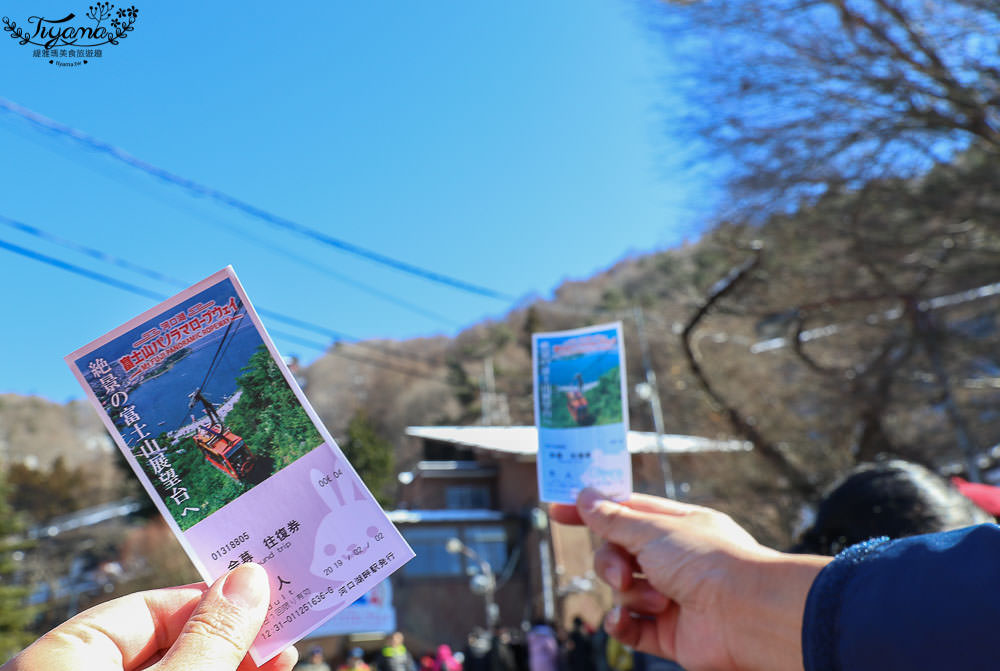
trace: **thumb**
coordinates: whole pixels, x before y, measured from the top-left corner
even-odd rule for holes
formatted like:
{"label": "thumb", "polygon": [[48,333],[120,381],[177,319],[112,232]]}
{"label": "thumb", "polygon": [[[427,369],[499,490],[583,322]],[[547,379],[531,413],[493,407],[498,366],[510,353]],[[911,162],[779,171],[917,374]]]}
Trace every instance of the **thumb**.
{"label": "thumb", "polygon": [[586,488],[578,495],[577,508],[583,521],[592,532],[606,541],[619,545],[635,555],[649,542],[666,534],[668,530],[663,528],[661,515],[645,510],[632,508],[628,505],[610,500],[592,488]]}
{"label": "thumb", "polygon": [[193,669],[208,671],[234,671],[246,655],[261,627],[266,616],[270,590],[266,572],[257,564],[251,562],[243,564],[217,580],[206,593],[190,617],[173,645],[157,667],[158,671],[186,671]]}

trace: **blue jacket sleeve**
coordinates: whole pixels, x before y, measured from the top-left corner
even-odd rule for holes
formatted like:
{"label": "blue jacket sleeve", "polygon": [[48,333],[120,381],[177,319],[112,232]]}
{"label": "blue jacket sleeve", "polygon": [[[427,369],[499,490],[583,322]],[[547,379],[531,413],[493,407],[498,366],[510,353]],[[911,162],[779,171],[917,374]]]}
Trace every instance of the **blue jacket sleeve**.
{"label": "blue jacket sleeve", "polygon": [[1000,528],[992,524],[892,541],[877,539],[856,545],[844,551],[818,575],[810,591],[805,608],[802,638],[805,671],[913,671],[953,669],[971,671],[1000,669],[1000,647],[996,643],[1000,619]]}

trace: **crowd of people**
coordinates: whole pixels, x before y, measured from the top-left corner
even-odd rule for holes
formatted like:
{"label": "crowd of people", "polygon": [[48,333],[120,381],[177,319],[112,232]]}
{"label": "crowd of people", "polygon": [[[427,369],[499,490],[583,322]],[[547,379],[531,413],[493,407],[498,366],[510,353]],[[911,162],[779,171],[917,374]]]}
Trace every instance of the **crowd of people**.
{"label": "crowd of people", "polygon": [[[616,605],[594,630],[579,619],[564,634],[547,622],[537,622],[522,636],[510,631],[475,632],[458,655],[444,644],[415,658],[397,631],[369,661],[356,649],[337,669],[344,671],[470,671],[666,671],[670,669],[752,671],[920,671],[943,668],[994,669],[1000,659],[990,643],[995,623],[1000,622],[999,526],[980,523],[992,519],[932,472],[912,464],[889,462],[857,467],[825,495],[812,526],[803,532],[792,553],[764,547],[729,517],[713,509],[641,494],[616,502],[586,488],[573,506],[554,503],[548,512],[556,523],[582,525],[603,542],[593,557],[595,571],[613,590]],[[254,667],[245,656],[265,617],[270,591],[265,571],[253,562],[243,564],[210,585],[201,584],[139,592],[101,604],[56,627],[3,666],[0,671],[67,671],[85,668],[97,671],[243,671]],[[291,647],[259,667],[259,671],[290,671],[299,653]],[[321,650],[314,650],[297,666],[304,671],[330,671]]]}
{"label": "crowd of people", "polygon": [[336,658],[327,659],[321,647],[312,647],[306,657],[295,666],[296,671],[375,671],[673,671],[680,668],[673,662],[637,651],[608,635],[602,625],[590,626],[577,615],[568,631],[549,621],[537,620],[526,632],[499,627],[493,633],[480,628],[469,633],[465,649],[455,651],[447,644],[436,645],[432,650],[413,653],[407,648],[403,634],[397,631],[386,639],[384,647],[367,653],[361,648],[352,648],[340,664]]}

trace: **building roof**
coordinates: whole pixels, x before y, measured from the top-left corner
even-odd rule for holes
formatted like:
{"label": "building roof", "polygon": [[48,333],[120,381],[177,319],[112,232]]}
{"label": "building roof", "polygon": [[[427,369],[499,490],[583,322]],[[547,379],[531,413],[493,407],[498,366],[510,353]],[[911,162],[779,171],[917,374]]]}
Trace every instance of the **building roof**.
{"label": "building roof", "polygon": [[[534,459],[538,448],[537,429],[533,426],[413,426],[406,429],[407,435],[430,440],[445,442],[472,448]],[[716,440],[695,436],[664,434],[662,438],[664,451],[673,454],[699,452],[716,452],[747,451],[753,448],[749,441],[733,440]],[[628,431],[627,441],[629,452],[633,454],[658,453],[657,436],[654,432]]]}
{"label": "building roof", "polygon": [[387,517],[395,524],[445,522],[489,522],[502,521],[505,514],[501,511],[486,509],[398,509],[386,512]]}
{"label": "building roof", "polygon": [[474,478],[490,477],[496,474],[496,468],[491,466],[485,466],[475,461],[456,461],[450,460],[442,461],[419,461],[416,466],[416,471],[424,478],[442,478],[454,479],[455,477]]}
{"label": "building roof", "polygon": [[142,508],[142,503],[135,499],[128,498],[117,501],[98,505],[54,518],[46,524],[34,527],[28,531],[28,538],[36,539],[46,536],[50,537],[79,528],[91,526],[105,521],[129,515],[136,512]]}

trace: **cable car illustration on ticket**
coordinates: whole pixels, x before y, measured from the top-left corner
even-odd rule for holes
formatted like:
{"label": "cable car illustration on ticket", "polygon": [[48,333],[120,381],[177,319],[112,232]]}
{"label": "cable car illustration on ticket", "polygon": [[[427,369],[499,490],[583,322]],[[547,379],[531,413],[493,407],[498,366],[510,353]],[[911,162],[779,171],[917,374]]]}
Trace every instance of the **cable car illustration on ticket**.
{"label": "cable car illustration on ticket", "polygon": [[244,561],[261,563],[271,579],[271,608],[250,654],[259,665],[312,631],[387,578],[414,556],[312,409],[269,337],[231,267],[227,267],[67,356],[65,360],[135,473],[205,581],[211,582]]}

